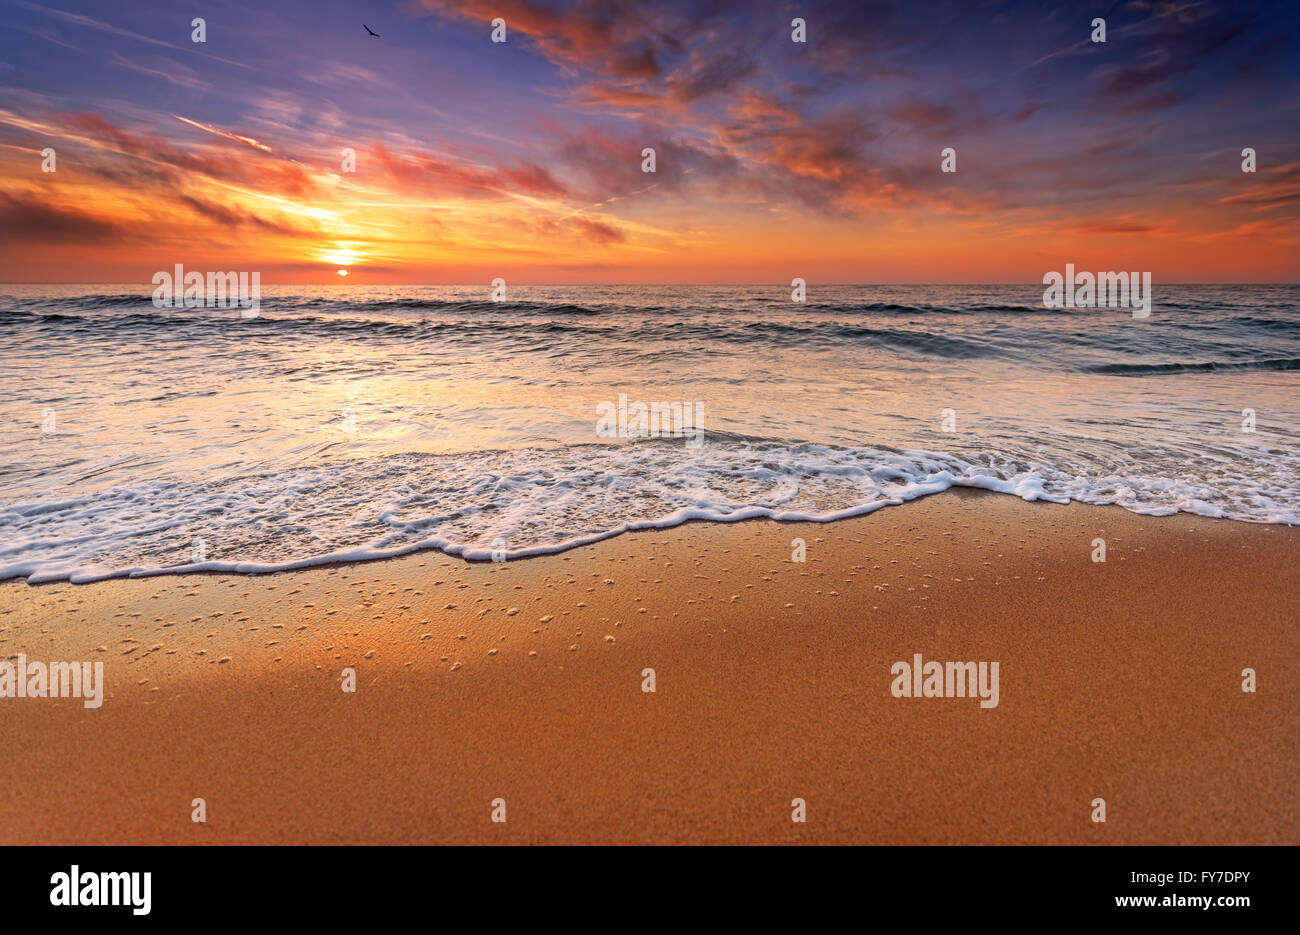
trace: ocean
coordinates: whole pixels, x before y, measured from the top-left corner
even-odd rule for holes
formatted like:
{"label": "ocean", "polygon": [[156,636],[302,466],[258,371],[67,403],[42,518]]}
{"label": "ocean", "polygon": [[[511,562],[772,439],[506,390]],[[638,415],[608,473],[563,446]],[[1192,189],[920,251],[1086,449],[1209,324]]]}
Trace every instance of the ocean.
{"label": "ocean", "polygon": [[[263,286],[260,318],[243,318],[237,309],[155,309],[149,285],[0,285],[0,579],[94,581],[105,577],[202,570],[258,572],[436,549],[469,559],[510,558],[558,551],[631,530],[755,517],[827,521],[893,506],[960,484],[1034,500],[1111,504],[1154,516],[1184,512],[1258,523],[1300,523],[1300,285],[1159,285],[1149,318],[1134,318],[1128,309],[1044,309],[1042,285],[810,286],[807,303],[793,303],[788,286],[513,286],[498,304],[482,286]],[[700,414],[701,437],[624,438],[598,432],[599,414],[618,407],[677,402]]]}

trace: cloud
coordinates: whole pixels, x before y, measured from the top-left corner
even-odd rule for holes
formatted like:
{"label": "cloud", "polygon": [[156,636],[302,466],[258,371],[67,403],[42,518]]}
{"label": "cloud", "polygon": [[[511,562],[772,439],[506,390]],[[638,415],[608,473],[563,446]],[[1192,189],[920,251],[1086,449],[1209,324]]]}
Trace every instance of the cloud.
{"label": "cloud", "polygon": [[1159,229],[1146,223],[1134,222],[1106,221],[1099,221],[1077,225],[1071,228],[1074,232],[1088,234],[1096,233],[1113,234],[1147,234],[1155,232]]}
{"label": "cloud", "polygon": [[[140,57],[136,60],[128,59],[114,52],[111,59],[118,66],[166,81],[176,87],[196,91],[206,91],[211,89],[211,83],[198,78],[194,71],[160,56]],[[148,67],[146,61],[157,67]]]}
{"label": "cloud", "polygon": [[757,73],[758,65],[755,59],[747,54],[736,54],[710,49],[707,55],[699,51],[692,55],[687,65],[666,79],[665,84],[669,97],[687,105],[709,95],[727,92]]}
{"label": "cloud", "polygon": [[1222,197],[1216,201],[1220,204],[1236,204],[1253,206],[1257,210],[1263,210],[1295,204],[1300,204],[1300,162],[1267,168],[1258,174],[1258,178],[1250,180],[1248,191]]}
{"label": "cloud", "polygon": [[560,64],[595,71],[614,77],[644,79],[656,78],[663,72],[655,54],[658,48],[671,47],[672,43],[663,38],[643,10],[630,5],[620,7],[598,1],[569,4],[565,9],[526,0],[422,0],[424,8],[486,24],[499,17],[506,21],[508,31],[530,36],[548,59]]}
{"label": "cloud", "polygon": [[1165,109],[1185,98],[1192,91],[1175,89],[1172,85],[1204,67],[1205,60],[1234,42],[1246,31],[1253,17],[1211,22],[1210,8],[1202,4],[1159,4],[1137,3],[1135,8],[1152,10],[1152,16],[1126,30],[1134,35],[1126,40],[1148,50],[1132,64],[1120,66],[1105,66],[1098,70],[1103,81],[1098,91],[1102,106],[1116,108],[1126,113]]}
{"label": "cloud", "polygon": [[[1215,2],[1126,0],[1107,7],[1108,45],[1087,42],[1088,24],[1062,6],[1030,13],[1023,2],[947,0],[918,5],[881,0],[801,0],[794,8],[719,0],[416,0],[440,16],[426,36],[389,24],[383,43],[296,18],[276,5],[247,8],[248,18],[211,36],[258,66],[256,88],[189,47],[184,26],[157,25],[155,0],[142,9],[85,16],[17,0],[47,36],[18,47],[0,95],[0,165],[7,229],[31,227],[49,237],[132,236],[139,242],[253,251],[260,242],[289,262],[304,257],[302,238],[353,240],[394,269],[428,261],[431,242],[447,268],[498,255],[597,269],[606,255],[648,270],[709,263],[724,271],[744,262],[728,254],[745,242],[799,256],[825,231],[826,255],[856,256],[856,245],[899,234],[899,243],[962,243],[974,229],[995,248],[1023,252],[1035,233],[1131,246],[1235,229],[1258,239],[1296,235],[1292,228],[1249,223],[1295,217],[1300,185],[1286,121],[1296,107],[1289,50],[1300,14]],[[59,147],[59,176],[33,183],[34,154],[47,144]],[[1234,153],[1249,144],[1268,156],[1254,177],[1238,173]],[[47,59],[50,74],[75,77],[35,93],[32,76]],[[951,144],[959,151],[959,174],[939,173],[939,150]],[[506,19],[510,45],[489,45],[490,20]],[[789,19],[807,18],[809,44],[790,42]],[[339,168],[344,146],[363,153],[353,174]],[[657,173],[640,171],[645,146],[656,148]],[[297,48],[280,47],[289,28],[303,39]],[[175,45],[123,28],[127,24],[175,41]]]}
{"label": "cloud", "polygon": [[270,154],[273,150],[268,146],[252,138],[236,134],[192,120],[172,113],[172,116],[178,120],[209,133],[255,148]]}
{"label": "cloud", "polygon": [[573,234],[584,240],[599,244],[625,243],[628,239],[623,231],[609,223],[581,215],[576,215],[571,217],[556,219],[542,219],[537,226],[544,233],[552,236],[565,233]]}
{"label": "cloud", "polygon": [[914,95],[909,95],[904,101],[887,108],[885,113],[893,121],[928,130],[940,130],[949,128],[956,122],[959,112],[953,105],[925,101]]}
{"label": "cloud", "polygon": [[145,138],[123,130],[97,113],[63,115],[69,126],[110,144],[120,153],[153,163],[173,167],[186,173],[235,183],[260,190],[301,197],[308,194],[316,187],[312,179],[301,165],[273,158],[269,148],[255,140],[178,118],[227,140],[256,149],[245,158],[232,158],[227,154],[197,154],[176,148],[160,137]]}
{"label": "cloud", "polygon": [[479,166],[454,162],[423,153],[405,157],[391,153],[380,141],[374,141],[371,148],[372,154],[390,177],[401,183],[407,190],[439,195],[454,195],[470,197],[505,196],[516,193],[538,196],[564,196],[568,190],[547,171],[533,162],[521,161],[515,167]]}
{"label": "cloud", "polygon": [[247,64],[213,55],[199,50],[188,50],[183,47],[124,29],[86,15],[46,7],[23,0],[10,0],[14,5],[51,16],[69,24],[178,51],[192,52],[223,63],[243,68],[251,68]]}
{"label": "cloud", "polygon": [[123,225],[71,207],[55,206],[29,195],[16,195],[0,192],[0,240],[12,242],[33,242],[51,244],[82,244],[101,243],[107,240],[124,238],[130,233]]}
{"label": "cloud", "polygon": [[311,229],[300,228],[267,220],[252,213],[231,205],[222,205],[212,201],[190,195],[178,195],[180,201],[194,209],[196,213],[206,220],[228,227],[253,226],[265,231],[291,237],[314,237],[320,234],[319,228]]}
{"label": "cloud", "polygon": [[[676,136],[665,128],[647,126],[641,138],[615,137],[591,127],[571,133],[559,150],[566,169],[566,176],[574,176],[576,193],[590,201],[600,203],[655,189],[669,192],[696,188],[730,177],[736,185],[744,184],[736,177],[741,167],[736,159],[720,149]],[[648,146],[655,150],[656,172],[652,174],[642,172],[642,150]]]}

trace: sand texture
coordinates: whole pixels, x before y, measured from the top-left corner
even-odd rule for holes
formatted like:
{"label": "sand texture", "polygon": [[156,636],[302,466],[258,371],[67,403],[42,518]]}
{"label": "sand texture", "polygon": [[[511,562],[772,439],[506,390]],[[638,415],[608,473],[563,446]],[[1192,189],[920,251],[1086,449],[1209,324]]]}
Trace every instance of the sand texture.
{"label": "sand texture", "polygon": [[[168,576],[84,585],[0,585],[0,657],[104,662],[104,705],[88,711],[79,699],[0,699],[0,841],[7,843],[904,843],[1300,844],[1300,636],[1297,632],[1300,529],[1188,517],[1140,517],[1117,508],[1031,504],[1008,496],[950,492],[858,519],[828,524],[690,524],[673,530],[628,534],[555,557],[473,565],[431,551],[386,561],[277,574]],[[999,662],[999,705],[984,709],[975,698],[894,698],[890,666],[917,653],[927,660]],[[1256,669],[1258,692],[1242,692],[1242,669]],[[807,822],[791,822],[792,799],[806,800]],[[1106,538],[1108,562],[1091,561],[1095,537]],[[1106,823],[1090,821],[1096,796],[1107,801]],[[792,539],[806,540],[807,562],[792,562]],[[190,820],[195,797],[206,800],[207,822]],[[356,692],[341,691],[344,667],[356,669]],[[490,820],[496,798],[505,800],[506,822]],[[650,667],[656,691],[642,691]]]}

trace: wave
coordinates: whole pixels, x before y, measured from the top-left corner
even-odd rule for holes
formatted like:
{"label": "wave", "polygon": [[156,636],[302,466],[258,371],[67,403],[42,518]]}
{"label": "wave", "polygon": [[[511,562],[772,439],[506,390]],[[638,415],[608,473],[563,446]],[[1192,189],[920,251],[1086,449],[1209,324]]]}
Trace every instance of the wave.
{"label": "wave", "polygon": [[1088,309],[1051,309],[1038,305],[991,303],[975,303],[959,306],[948,304],[916,304],[877,302],[855,303],[819,303],[809,302],[799,308],[811,312],[823,312],[841,314],[857,314],[911,316],[924,315],[967,315],[983,313],[1002,313],[1037,316],[1078,316],[1093,311]]}
{"label": "wave", "polygon": [[999,348],[985,341],[916,330],[878,328],[833,322],[804,324],[766,321],[681,323],[676,321],[625,323],[612,320],[598,324],[567,324],[562,320],[522,321],[499,321],[431,319],[398,320],[305,316],[240,318],[233,309],[212,309],[224,314],[203,315],[200,309],[176,310],[153,310],[102,317],[20,311],[0,311],[0,324],[34,322],[115,333],[138,326],[155,334],[165,330],[186,329],[234,328],[255,332],[308,332],[418,338],[532,336],[610,336],[632,343],[662,340],[733,343],[782,347],[815,344],[885,346],[900,350],[955,359],[1002,356],[1012,353],[1012,348]]}
{"label": "wave", "polygon": [[152,293],[138,293],[118,294],[93,294],[77,296],[58,296],[26,298],[13,300],[19,305],[38,306],[53,304],[91,309],[138,304],[152,305]]}
{"label": "wave", "polygon": [[1,506],[0,580],[24,576],[30,583],[204,571],[255,573],[388,557],[430,548],[469,560],[488,560],[496,550],[513,559],[557,552],[636,530],[669,528],[693,520],[728,522],[759,518],[781,521],[826,522],[863,515],[956,487],[978,488],[1051,503],[1115,504],[1144,515],[1194,514],[1264,523],[1300,523],[1295,459],[1247,463],[1229,459],[1195,481],[1181,475],[1177,453],[1161,467],[1149,463],[1119,471],[1048,465],[1039,456],[992,449],[961,454],[874,446],[851,447],[749,440],[720,434],[702,449],[686,449],[680,440],[654,439],[631,443],[469,452],[454,455],[404,454],[352,460],[332,460],[216,479],[206,474],[163,478],[77,495],[52,496]]}
{"label": "wave", "polygon": [[370,342],[412,350],[445,345],[486,361],[545,351],[551,358],[584,361],[608,355],[638,366],[661,366],[663,355],[778,355],[788,350],[856,355],[865,348],[878,351],[882,360],[955,362],[1000,361],[1046,370],[1110,376],[1149,377],[1196,373],[1239,373],[1300,370],[1300,320],[1268,318],[1255,313],[1174,318],[1140,329],[1099,326],[1079,313],[1034,324],[1034,317],[1047,311],[1013,303],[974,303],[968,307],[885,303],[790,306],[765,319],[755,307],[676,311],[664,305],[632,306],[545,302],[501,303],[412,298],[355,301],[316,296],[285,296],[263,299],[263,315],[245,319],[234,309],[157,309],[146,295],[94,294],[69,299],[49,297],[0,308],[0,328],[33,330],[43,340],[101,345],[129,338],[207,346],[219,356],[244,336]]}
{"label": "wave", "polygon": [[[464,313],[540,313],[550,315],[600,315],[611,311],[632,309],[649,312],[668,311],[663,306],[621,306],[612,304],[588,306],[565,302],[466,300],[399,298],[375,300],[338,299],[316,296],[264,294],[259,298],[262,308],[292,310],[296,309],[346,312],[356,314],[414,311],[430,311]],[[102,294],[14,299],[15,309],[0,309],[0,313],[54,305],[75,310],[94,311],[136,306],[154,308],[151,293],[138,294]],[[212,310],[227,310],[220,306],[211,305],[166,311],[177,312]]]}
{"label": "wave", "polygon": [[1267,360],[1220,362],[1187,362],[1155,364],[1111,364],[1097,365],[1085,368],[1087,372],[1110,375],[1132,376],[1248,370],[1253,371],[1283,371],[1300,370],[1300,358],[1276,358]]}
{"label": "wave", "polygon": [[[485,300],[460,301],[410,298],[360,301],[331,299],[319,297],[304,299],[298,297],[272,296],[262,298],[262,305],[269,308],[330,309],[355,313],[398,311],[432,311],[462,313],[490,313],[494,314],[529,313],[563,316],[591,316],[603,314],[619,307],[615,306],[592,307],[562,302],[495,301]],[[636,311],[658,311],[663,309],[637,306]]]}
{"label": "wave", "polygon": [[[401,297],[370,299],[264,293],[261,298],[262,308],[282,310],[314,310],[362,315],[395,312],[425,311],[461,314],[537,314],[561,316],[594,316],[622,312],[651,315],[664,314],[678,315],[688,309],[680,305],[644,304],[638,302],[612,301],[589,304],[559,301],[502,301]],[[956,316],[993,313],[1020,316],[1057,316],[1080,317],[1095,313],[1094,309],[1048,309],[1040,305],[974,302],[966,305],[880,302],[841,303],[811,301],[797,305],[756,295],[748,297],[738,305],[712,306],[687,305],[690,312],[735,311],[739,308],[769,305],[794,309],[801,313],[913,317],[921,315]],[[55,304],[61,308],[90,311],[136,306],[152,306],[152,293],[98,293],[85,295],[11,299],[17,308],[38,308]]]}

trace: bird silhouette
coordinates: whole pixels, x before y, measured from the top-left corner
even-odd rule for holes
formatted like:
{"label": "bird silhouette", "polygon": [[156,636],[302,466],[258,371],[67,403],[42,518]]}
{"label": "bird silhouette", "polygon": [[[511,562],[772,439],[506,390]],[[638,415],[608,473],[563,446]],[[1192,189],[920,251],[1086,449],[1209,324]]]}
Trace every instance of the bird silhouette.
{"label": "bird silhouette", "polygon": [[370,36],[376,37],[380,37],[378,33],[373,32],[367,25],[363,23],[363,27]]}

